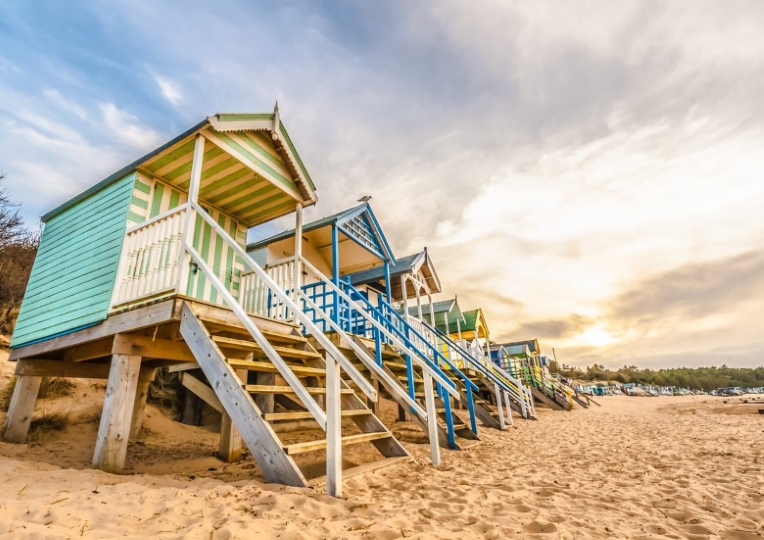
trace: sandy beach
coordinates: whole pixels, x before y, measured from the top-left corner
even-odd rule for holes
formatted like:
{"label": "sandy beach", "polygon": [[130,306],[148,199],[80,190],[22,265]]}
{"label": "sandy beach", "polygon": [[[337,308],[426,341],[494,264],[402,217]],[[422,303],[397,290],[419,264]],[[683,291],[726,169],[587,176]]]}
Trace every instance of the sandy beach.
{"label": "sandy beach", "polygon": [[[102,389],[98,384],[79,383],[77,396],[39,401],[36,414],[59,410],[70,414],[66,429],[46,434],[37,445],[0,444],[0,538],[181,538],[200,539],[267,538],[296,539],[319,538],[720,538],[738,540],[764,538],[764,416],[756,414],[757,405],[702,396],[678,398],[602,398],[602,407],[568,413],[540,410],[539,421],[516,420],[515,427],[505,432],[482,429],[480,445],[463,452],[444,452],[444,465],[437,469],[428,464],[428,447],[403,425],[395,428],[416,458],[415,462],[346,481],[345,499],[335,500],[320,491],[263,484],[251,459],[227,466],[215,458],[216,435],[208,429],[178,425],[150,406],[146,434],[128,449],[128,475],[112,475],[90,469]],[[2,385],[13,370],[2,355]]]}

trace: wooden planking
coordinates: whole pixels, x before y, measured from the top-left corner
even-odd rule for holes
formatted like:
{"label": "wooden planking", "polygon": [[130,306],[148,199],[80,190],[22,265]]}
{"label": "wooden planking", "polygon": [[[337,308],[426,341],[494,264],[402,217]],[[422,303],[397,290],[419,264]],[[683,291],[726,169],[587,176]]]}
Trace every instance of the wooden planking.
{"label": "wooden planking", "polygon": [[[407,455],[405,456],[400,456],[386,457],[385,459],[360,465],[342,470],[343,481],[357,476],[366,474],[393,466],[413,461],[414,457]],[[310,479],[310,486],[314,488],[326,484],[326,476],[323,476]]]}
{"label": "wooden planking", "polygon": [[236,427],[268,482],[274,482],[294,486],[308,487],[308,482],[292,459],[284,451],[277,436],[269,424],[262,418],[262,414],[252,399],[243,389],[232,368],[226,364],[225,358],[211,339],[209,334],[189,306],[184,304],[182,312],[181,332],[209,381],[216,390],[216,394]]}
{"label": "wooden planking", "polygon": [[[239,350],[253,352],[261,352],[262,348],[256,343],[252,341],[242,340],[213,335],[213,339],[220,348]],[[273,346],[273,348],[280,356],[284,357],[305,359],[308,358],[321,358],[320,354],[314,351],[303,350],[295,349],[287,347]]]}
{"label": "wooden planking", "polygon": [[163,339],[155,339],[151,337],[131,334],[116,334],[114,338],[112,349],[112,354],[138,355],[146,358],[179,361],[182,362],[194,362],[195,358],[186,344],[182,341],[178,341]]}
{"label": "wooden planking", "polygon": [[34,376],[22,375],[17,379],[9,406],[5,429],[2,435],[2,439],[7,442],[14,443],[21,443],[26,440],[42,378],[41,376]]}
{"label": "wooden planking", "polygon": [[[253,394],[295,394],[295,391],[289,386],[276,386],[254,385],[245,385],[244,388],[246,392]],[[311,395],[324,395],[327,393],[326,388],[312,387],[305,387],[306,392]],[[354,390],[348,389],[342,389],[340,393],[347,394],[352,394]]]}
{"label": "wooden planking", "polygon": [[[290,412],[266,413],[263,415],[264,419],[271,422],[282,421],[301,420],[314,419],[311,413],[307,411],[288,411]],[[372,414],[372,411],[368,409],[356,409],[352,410],[341,410],[341,416],[346,418],[360,416],[368,416]]]}
{"label": "wooden planking", "polygon": [[[234,369],[245,369],[251,371],[267,373],[278,373],[278,369],[271,363],[267,362],[229,359],[228,362]],[[320,377],[325,376],[325,370],[320,368],[293,365],[295,366],[290,366],[293,373],[299,377],[315,376]]]}
{"label": "wooden planking", "polygon": [[124,467],[128,442],[130,434],[140,369],[141,358],[137,356],[114,355],[111,363],[107,387],[93,460],[93,465],[107,472],[120,472]]}
{"label": "wooden planking", "polygon": [[[60,361],[33,359],[26,359],[17,361],[15,372],[16,376],[38,376],[95,379],[108,379],[109,376],[110,364],[92,363],[75,363]],[[157,369],[149,367],[141,367],[139,375],[139,380],[144,381],[150,381],[154,379]]]}
{"label": "wooden planking", "polygon": [[[104,320],[108,312],[121,247],[127,222],[126,218],[135,177],[134,173],[103,189],[51,219],[46,225],[10,346],[16,348],[22,345]],[[86,265],[71,269],[70,264],[86,261]],[[70,291],[70,294],[60,294],[62,290]]]}
{"label": "wooden planking", "polygon": [[13,360],[39,356],[50,352],[57,351],[105,338],[120,333],[133,331],[157,325],[171,321],[175,315],[175,303],[171,298],[161,302],[133,310],[111,315],[101,324],[32,345],[11,350],[10,359]]}
{"label": "wooden planking", "polygon": [[[391,433],[387,431],[378,432],[364,433],[341,437],[342,446],[345,446],[393,437]],[[327,440],[323,440],[311,441],[293,444],[284,446],[285,451],[291,455],[327,449]]]}

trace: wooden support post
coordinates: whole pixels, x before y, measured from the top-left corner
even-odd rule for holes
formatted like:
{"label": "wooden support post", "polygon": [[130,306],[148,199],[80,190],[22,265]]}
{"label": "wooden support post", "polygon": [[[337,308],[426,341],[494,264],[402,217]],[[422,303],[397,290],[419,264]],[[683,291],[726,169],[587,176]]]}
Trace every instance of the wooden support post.
{"label": "wooden support post", "polygon": [[501,390],[498,383],[494,383],[494,394],[498,413],[498,417],[501,431],[506,429],[505,419],[503,411],[503,405],[502,401]]}
{"label": "wooden support post", "polygon": [[406,420],[406,410],[400,405],[398,405],[398,421],[401,422],[405,422]]}
{"label": "wooden support post", "polygon": [[[221,422],[220,439],[218,455],[221,459],[229,463],[237,461],[241,458],[243,450],[242,440],[229,415],[223,410],[221,414]],[[242,383],[247,383],[248,370],[236,370],[236,374]]]}
{"label": "wooden support post", "polygon": [[326,355],[326,416],[327,420],[326,437],[327,441],[326,454],[326,463],[327,493],[334,497],[342,497],[342,423],[341,378],[340,367],[332,355]]}
{"label": "wooden support post", "polygon": [[113,355],[111,363],[106,393],[93,460],[93,465],[107,472],[120,472],[124,466],[137,389],[141,360],[141,356]]}
{"label": "wooden support post", "polygon": [[510,396],[508,392],[503,392],[505,400],[506,411],[508,424],[512,427],[514,423],[513,421],[512,410],[510,400]]}
{"label": "wooden support post", "polygon": [[18,376],[16,382],[10,403],[6,423],[6,427],[2,437],[4,441],[11,443],[22,443],[26,440],[42,378],[41,376]]}
{"label": "wooden support post", "polygon": [[431,459],[433,466],[440,466],[440,448],[439,443],[438,420],[435,403],[433,383],[432,376],[425,370],[423,374],[424,382],[425,403],[428,421],[428,433],[431,452]]}
{"label": "wooden support post", "polygon": [[[372,411],[375,416],[378,416],[380,411],[379,406],[380,405],[379,400],[374,401],[368,398],[366,400],[368,408]],[[375,391],[379,393],[379,379],[371,379],[371,383]]]}
{"label": "wooden support post", "polygon": [[141,379],[138,383],[134,403],[131,423],[130,436],[129,434],[130,439],[136,438],[139,434],[142,428],[148,394],[151,381],[150,379]]}
{"label": "wooden support post", "polygon": [[[275,402],[275,394],[258,394],[253,396],[253,400],[260,410],[265,414],[274,412]],[[276,374],[272,373],[255,373],[255,384],[265,386],[275,386]]]}
{"label": "wooden support post", "polygon": [[299,294],[302,287],[302,247],[303,241],[302,237],[303,229],[303,208],[301,203],[296,205],[295,227],[294,264],[294,276],[293,280],[294,286],[294,293],[293,298],[295,303],[299,306],[301,305]]}

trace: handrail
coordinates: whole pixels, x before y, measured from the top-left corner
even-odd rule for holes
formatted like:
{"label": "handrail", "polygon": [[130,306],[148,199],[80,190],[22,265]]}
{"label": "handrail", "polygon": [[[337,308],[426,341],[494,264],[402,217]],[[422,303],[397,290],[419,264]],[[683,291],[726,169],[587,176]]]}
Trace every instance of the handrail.
{"label": "handrail", "polygon": [[[316,326],[313,322],[288,295],[274,281],[236,242],[232,241],[228,235],[209,214],[192,201],[191,206],[234,251],[242,260],[246,266],[250,267],[281,301],[291,310],[295,317],[327,352],[332,356],[358,387],[368,398],[375,402],[378,400],[377,392],[366,379],[339,350]],[[246,315],[244,311],[235,300],[231,297],[235,306],[229,305],[236,313],[238,308]],[[302,387],[301,383],[295,378],[298,385]],[[317,403],[311,397],[311,403]],[[293,374],[287,366],[288,373]]]}
{"label": "handrail", "polygon": [[401,322],[405,324],[410,332],[411,332],[429,348],[433,355],[438,357],[455,373],[462,379],[468,390],[479,391],[479,388],[462,372],[446,358],[423,336],[415,329],[388,303],[384,300],[380,298],[382,305],[388,308],[389,312]]}
{"label": "handrail", "polygon": [[[448,379],[438,370],[433,368],[428,359],[424,362],[420,361],[423,354],[416,349],[408,346],[382,324],[373,317],[370,317],[364,312],[363,307],[354,300],[338,286],[329,280],[322,281],[335,293],[357,311],[377,329],[395,344],[421,368],[426,371],[450,394],[455,398],[459,399],[459,393],[452,381]],[[323,276],[323,274],[311,264],[308,260],[303,257],[301,261],[303,265],[317,276]],[[374,310],[377,311],[373,306],[369,306]]]}
{"label": "handrail", "polygon": [[128,235],[132,234],[142,229],[150,226],[176,213],[184,212],[188,207],[188,203],[181,204],[183,205],[178,206],[159,214],[156,216],[138,224],[126,230],[125,234]]}
{"label": "handrail", "polygon": [[[390,386],[395,387],[399,383],[394,379],[377,364],[365,350],[352,340],[348,340],[348,345],[355,353],[364,365]],[[317,314],[321,314],[324,319],[333,330],[338,333],[342,332],[342,328],[325,313],[319,307],[304,291],[300,291],[300,296],[310,309],[314,310]],[[399,394],[406,403],[423,421],[427,421],[427,414],[420,404],[410,397],[405,391]]]}
{"label": "handrail", "polygon": [[[526,408],[531,400],[528,395],[527,390],[520,379],[515,378],[510,375],[499,366],[492,364],[488,367],[474,357],[455,342],[446,334],[437,328],[430,325],[424,321],[421,322],[432,331],[450,347],[460,354],[465,361],[476,367],[480,371],[485,374],[495,383],[499,384],[519,402],[521,407],[523,416],[526,417]],[[507,381],[515,385],[514,390],[507,382]],[[498,372],[499,377],[497,377],[493,370]]]}

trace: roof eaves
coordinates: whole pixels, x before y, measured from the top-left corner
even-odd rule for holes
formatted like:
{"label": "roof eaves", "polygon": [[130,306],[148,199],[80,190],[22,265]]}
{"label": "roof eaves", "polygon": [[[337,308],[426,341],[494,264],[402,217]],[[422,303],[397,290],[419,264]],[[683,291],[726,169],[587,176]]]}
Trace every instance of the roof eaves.
{"label": "roof eaves", "polygon": [[113,183],[123,178],[127,175],[136,170],[140,165],[172,146],[203,128],[209,124],[209,120],[205,119],[176,137],[133,162],[117,171],[101,181],[75,196],[65,202],[42,216],[41,220],[45,222],[67,210]]}

